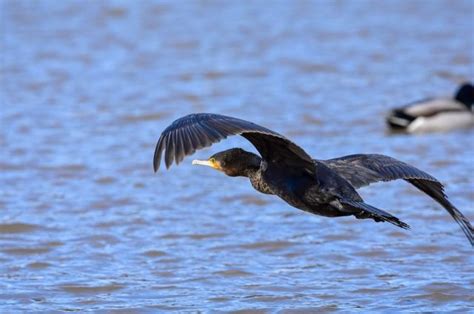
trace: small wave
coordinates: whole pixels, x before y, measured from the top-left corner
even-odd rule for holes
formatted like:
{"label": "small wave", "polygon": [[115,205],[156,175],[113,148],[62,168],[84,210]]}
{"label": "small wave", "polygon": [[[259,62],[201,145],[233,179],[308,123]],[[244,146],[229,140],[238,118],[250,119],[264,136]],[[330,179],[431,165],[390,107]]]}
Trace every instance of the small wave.
{"label": "small wave", "polygon": [[29,248],[20,247],[16,248],[7,248],[2,250],[5,254],[14,255],[28,255],[43,254],[47,253],[51,251],[51,247],[33,247]]}
{"label": "small wave", "polygon": [[237,277],[248,276],[253,275],[253,274],[249,272],[236,269],[228,269],[230,270],[220,271],[214,272],[214,274],[229,277]]}
{"label": "small wave", "polygon": [[47,268],[52,266],[52,264],[45,262],[34,262],[27,265],[28,267],[29,268],[38,270]]}
{"label": "small wave", "polygon": [[155,250],[149,250],[145,252],[142,254],[148,257],[159,257],[167,255],[167,253],[163,251]]}
{"label": "small wave", "polygon": [[60,290],[70,293],[77,294],[89,294],[104,293],[113,292],[118,290],[123,289],[124,286],[117,284],[111,284],[99,286],[75,285],[77,284],[68,284],[60,286]]}
{"label": "small wave", "polygon": [[121,121],[127,123],[134,123],[148,121],[158,121],[168,116],[168,114],[162,113],[148,113],[150,114],[130,115],[125,115],[121,117]]}
{"label": "small wave", "polygon": [[33,224],[23,223],[3,223],[5,224],[0,224],[0,234],[11,234],[24,233],[28,233],[36,231],[42,228],[41,226]]}
{"label": "small wave", "polygon": [[261,241],[263,242],[258,242],[254,243],[239,245],[239,247],[247,249],[258,250],[272,251],[285,249],[296,245],[297,244],[292,242],[286,241]]}

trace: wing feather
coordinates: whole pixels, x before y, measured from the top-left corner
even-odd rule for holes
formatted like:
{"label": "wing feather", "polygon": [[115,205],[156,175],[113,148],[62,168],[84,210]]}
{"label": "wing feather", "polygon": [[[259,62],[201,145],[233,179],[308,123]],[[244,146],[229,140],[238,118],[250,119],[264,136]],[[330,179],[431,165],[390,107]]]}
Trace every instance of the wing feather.
{"label": "wing feather", "polygon": [[251,122],[227,116],[214,114],[201,113],[197,114],[191,114],[178,119],[165,129],[161,135],[156,146],[153,163],[156,172],[159,168],[164,151],[165,166],[169,168],[173,162],[178,163],[186,156],[193,154],[196,150],[207,147],[224,139],[232,135],[242,135],[252,143],[266,161],[275,162],[279,162],[285,165],[295,168],[301,167],[310,171],[314,171],[314,165],[310,156],[301,148],[283,136],[266,128]]}
{"label": "wing feather", "polygon": [[467,217],[462,214],[448,199],[444,191],[444,186],[434,177],[410,165],[387,156],[375,154],[356,154],[328,160],[322,161],[324,163],[352,184],[356,189],[368,185],[375,182],[402,179],[407,181],[426,194],[445,208],[448,212],[459,225],[472,245],[474,246],[474,230]]}
{"label": "wing feather", "polygon": [[353,185],[354,187],[359,188],[380,181],[389,181],[399,179],[419,179],[436,182],[440,182],[430,175],[410,165],[391,157],[377,154],[355,154],[333,159],[321,161],[332,169],[336,171]]}
{"label": "wing feather", "polygon": [[175,149],[175,156],[176,164],[179,164],[183,159],[185,155],[185,149],[183,141],[184,141],[182,134],[182,130],[177,130],[176,144]]}
{"label": "wing feather", "polygon": [[168,134],[170,135],[166,137],[166,143],[167,149],[165,153],[165,161],[166,165],[170,165],[173,161],[174,157],[174,149],[173,132],[172,134]]}

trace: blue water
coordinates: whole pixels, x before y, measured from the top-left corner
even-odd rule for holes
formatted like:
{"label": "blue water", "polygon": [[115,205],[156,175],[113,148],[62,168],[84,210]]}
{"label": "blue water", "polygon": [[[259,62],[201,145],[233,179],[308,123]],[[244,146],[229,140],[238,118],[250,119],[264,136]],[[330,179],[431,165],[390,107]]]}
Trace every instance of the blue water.
{"label": "blue water", "polygon": [[[256,193],[245,178],[230,178],[208,168],[191,166],[191,156],[178,167],[154,174],[152,167],[153,148],[162,130],[176,118],[192,112],[213,112],[245,118],[286,135],[316,158],[328,158],[355,153],[384,153],[415,165],[441,179],[452,202],[474,221],[474,147],[472,130],[417,136],[387,135],[383,119],[389,108],[432,95],[450,95],[462,81],[474,79],[472,24],[474,9],[472,1],[128,1],[4,1],[0,1],[1,63],[0,168],[0,312],[105,311],[184,311],[315,312],[474,311],[474,252],[458,226],[440,206],[404,182],[381,183],[360,190],[367,203],[386,209],[413,227],[406,232],[391,225],[347,217],[335,219],[314,216],[295,209],[275,197]],[[242,138],[233,137],[193,156],[201,159],[229,147],[254,148]]]}

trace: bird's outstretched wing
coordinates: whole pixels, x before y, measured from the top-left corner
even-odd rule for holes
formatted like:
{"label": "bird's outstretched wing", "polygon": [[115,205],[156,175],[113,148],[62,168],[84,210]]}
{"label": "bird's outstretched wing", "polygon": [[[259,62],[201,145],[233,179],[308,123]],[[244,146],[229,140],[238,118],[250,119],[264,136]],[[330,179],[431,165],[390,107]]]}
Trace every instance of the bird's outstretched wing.
{"label": "bird's outstretched wing", "polygon": [[178,119],[165,129],[158,140],[155,151],[153,162],[155,173],[159,168],[163,151],[166,168],[170,168],[174,160],[176,164],[182,161],[185,156],[193,154],[196,150],[210,146],[232,135],[240,135],[244,137],[254,145],[261,155],[263,159],[269,162],[279,163],[293,168],[297,167],[301,167],[314,172],[314,165],[310,156],[301,148],[283,136],[275,132],[251,122],[232,117],[222,115],[205,113],[197,113],[188,115]]}
{"label": "bird's outstretched wing", "polygon": [[418,179],[440,183],[434,177],[410,165],[388,156],[376,154],[355,154],[337,158],[321,161],[351,183],[356,189],[380,181],[389,181],[399,179]]}
{"label": "bird's outstretched wing", "polygon": [[324,163],[352,184],[356,189],[368,185],[375,182],[384,181],[389,181],[399,179],[403,179],[409,182],[432,198],[444,207],[460,226],[472,245],[474,246],[474,229],[469,221],[454,205],[450,203],[445,194],[443,185],[436,179],[430,175],[412,166],[388,156],[373,154],[356,154],[328,160],[320,161]]}

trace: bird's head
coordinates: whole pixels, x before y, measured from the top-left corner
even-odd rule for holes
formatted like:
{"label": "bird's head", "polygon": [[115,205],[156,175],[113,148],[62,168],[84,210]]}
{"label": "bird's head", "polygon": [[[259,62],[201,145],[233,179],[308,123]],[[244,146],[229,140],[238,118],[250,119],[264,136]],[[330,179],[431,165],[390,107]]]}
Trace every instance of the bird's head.
{"label": "bird's head", "polygon": [[458,90],[455,96],[455,99],[460,102],[467,106],[468,109],[474,110],[474,87],[473,85],[469,83],[464,83]]}
{"label": "bird's head", "polygon": [[197,165],[201,165],[208,166],[215,169],[223,172],[229,176],[248,176],[249,171],[256,171],[260,167],[260,163],[261,159],[258,155],[251,153],[239,148],[234,148],[214,154],[207,160],[193,160],[192,164]]}

